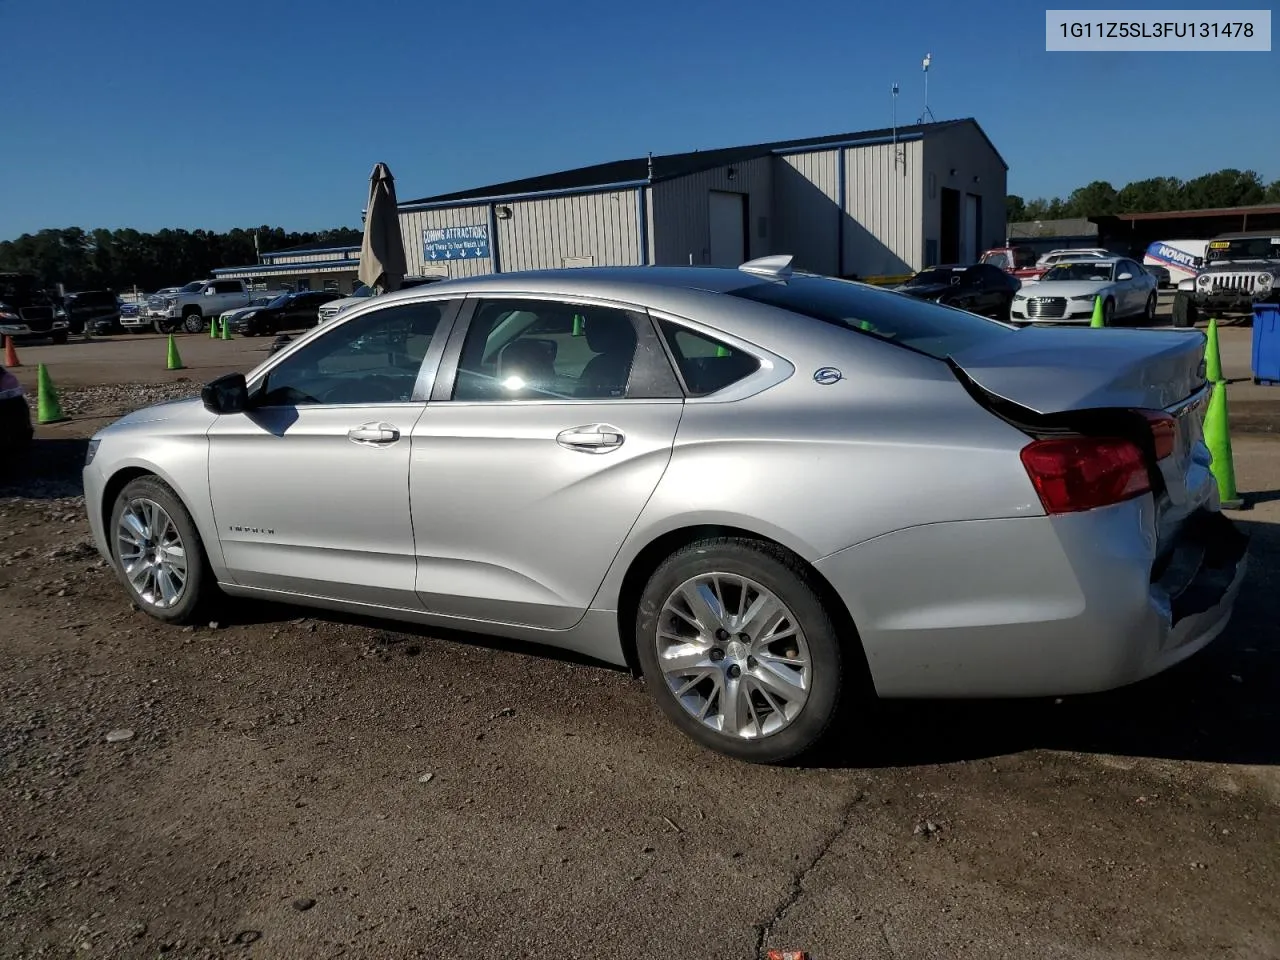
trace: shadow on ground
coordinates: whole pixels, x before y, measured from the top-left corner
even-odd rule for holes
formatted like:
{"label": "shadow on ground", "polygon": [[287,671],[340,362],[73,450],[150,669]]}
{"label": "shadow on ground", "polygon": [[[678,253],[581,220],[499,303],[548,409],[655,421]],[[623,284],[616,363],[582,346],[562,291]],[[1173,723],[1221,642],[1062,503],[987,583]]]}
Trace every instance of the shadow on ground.
{"label": "shadow on ground", "polygon": [[[893,767],[984,759],[1038,748],[1141,757],[1280,766],[1280,632],[1274,627],[1280,619],[1280,526],[1240,520],[1240,527],[1252,537],[1249,572],[1232,623],[1220,638],[1195,657],[1156,678],[1109,693],[1052,700],[886,702],[848,717],[821,756],[809,761],[810,765],[837,767]],[[441,630],[279,604],[234,600],[218,615],[234,624],[274,624],[302,617],[357,625],[374,630],[372,644],[387,656],[416,653],[422,643],[444,640],[602,668],[598,662],[559,650],[483,635]]]}
{"label": "shadow on ground", "polygon": [[83,495],[82,472],[88,444],[87,439],[71,438],[45,439],[35,439],[24,454],[0,464],[0,497],[19,497],[38,500],[58,499]]}

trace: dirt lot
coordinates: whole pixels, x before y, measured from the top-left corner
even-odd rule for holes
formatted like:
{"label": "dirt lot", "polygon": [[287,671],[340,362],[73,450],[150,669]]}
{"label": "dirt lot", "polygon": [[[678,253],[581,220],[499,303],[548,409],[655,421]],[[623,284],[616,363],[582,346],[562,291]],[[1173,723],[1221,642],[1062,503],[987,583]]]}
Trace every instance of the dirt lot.
{"label": "dirt lot", "polygon": [[[136,612],[89,545],[77,480],[86,436],[130,407],[195,391],[202,380],[260,359],[264,341],[179,340],[189,371],[165,372],[163,338],[139,337],[22,350],[24,382],[46,361],[74,421],[41,429],[30,464],[0,480],[0,629],[6,655],[0,674],[0,956],[144,957],[760,957],[768,947],[806,948],[812,957],[1280,957],[1280,487],[1280,389],[1232,384],[1236,471],[1251,508],[1236,515],[1254,538],[1251,573],[1231,629],[1200,657],[1153,681],[1108,695],[1055,702],[885,705],[822,768],[753,769],[700,751],[666,724],[638,681],[612,670],[479,637],[446,636],[267,605],[228,604],[207,627],[167,629]],[[1224,332],[1227,375],[1248,376],[1248,331]]]}

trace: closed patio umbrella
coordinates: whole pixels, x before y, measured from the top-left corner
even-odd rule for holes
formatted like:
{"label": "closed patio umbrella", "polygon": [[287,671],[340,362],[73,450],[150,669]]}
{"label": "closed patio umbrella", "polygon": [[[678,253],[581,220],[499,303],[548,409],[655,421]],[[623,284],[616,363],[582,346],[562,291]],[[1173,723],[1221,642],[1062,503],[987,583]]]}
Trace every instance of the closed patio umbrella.
{"label": "closed patio umbrella", "polygon": [[370,178],[370,185],[358,275],[361,282],[370,287],[389,292],[398,289],[407,271],[406,260],[398,215],[394,180],[387,165],[381,162],[376,164]]}

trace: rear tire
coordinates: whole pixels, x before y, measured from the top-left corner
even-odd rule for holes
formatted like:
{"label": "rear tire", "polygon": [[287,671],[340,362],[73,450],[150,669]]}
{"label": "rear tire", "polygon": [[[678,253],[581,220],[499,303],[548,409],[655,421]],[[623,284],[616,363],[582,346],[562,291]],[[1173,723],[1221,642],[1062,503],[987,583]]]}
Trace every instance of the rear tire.
{"label": "rear tire", "polygon": [[1143,316],[1143,321],[1145,325],[1154,325],[1157,307],[1157,295],[1154,291],[1149,297],[1145,306]]}
{"label": "rear tire", "polygon": [[67,343],[69,338],[68,332],[64,330],[54,332],[51,337],[52,343],[55,345],[63,345]]}
{"label": "rear tire", "polygon": [[201,539],[189,512],[171,488],[156,477],[149,475],[130,481],[118,494],[112,508],[107,534],[113,566],[135,605],[144,612],[163,622],[182,624],[195,622],[207,597],[215,588]]}
{"label": "rear tire", "polygon": [[1108,298],[1103,302],[1102,317],[1104,326],[1109,327],[1113,326],[1115,321],[1115,303],[1113,298]]}
{"label": "rear tire", "polygon": [[[673,553],[651,576],[641,596],[636,617],[637,654],[646,682],[664,714],[687,735],[709,749],[748,762],[769,764],[790,761],[818,747],[838,713],[848,672],[838,630],[803,563],[780,547],[744,538],[729,537],[700,540]],[[762,611],[756,618],[739,616],[744,609]],[[685,601],[689,597],[708,598],[704,606]]]}

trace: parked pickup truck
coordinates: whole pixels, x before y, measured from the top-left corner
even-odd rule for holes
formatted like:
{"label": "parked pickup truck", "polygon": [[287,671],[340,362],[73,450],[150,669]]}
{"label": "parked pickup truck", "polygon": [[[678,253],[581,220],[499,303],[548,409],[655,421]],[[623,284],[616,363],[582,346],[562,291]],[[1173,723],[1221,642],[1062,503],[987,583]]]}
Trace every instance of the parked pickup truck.
{"label": "parked pickup truck", "polygon": [[204,280],[189,283],[173,292],[157,294],[148,299],[146,317],[158,332],[165,333],[183,330],[189,333],[197,333],[207,329],[210,322],[225,311],[247,306],[259,294],[250,292],[242,280]]}

